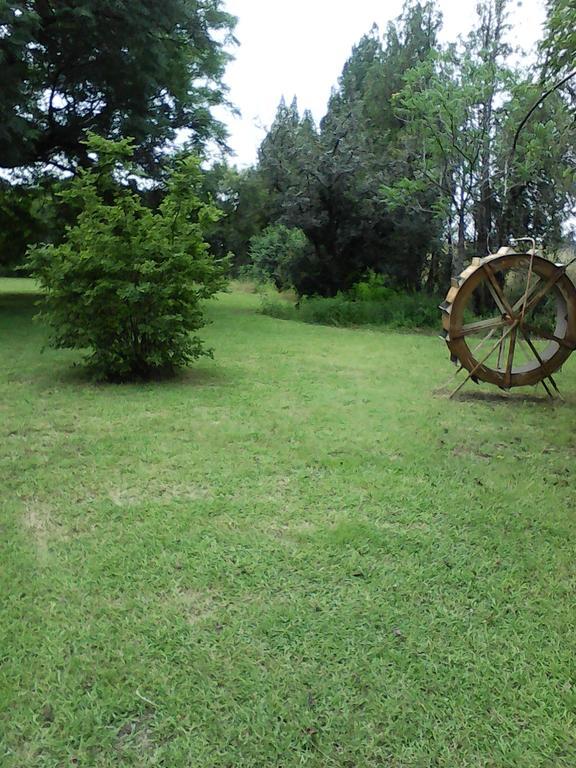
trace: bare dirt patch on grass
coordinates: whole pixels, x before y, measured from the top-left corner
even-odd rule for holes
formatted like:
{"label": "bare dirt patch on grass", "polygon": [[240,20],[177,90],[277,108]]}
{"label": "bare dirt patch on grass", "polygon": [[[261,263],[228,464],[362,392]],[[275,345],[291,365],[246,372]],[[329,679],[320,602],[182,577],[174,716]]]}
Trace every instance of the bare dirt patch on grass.
{"label": "bare dirt patch on grass", "polygon": [[218,603],[217,596],[208,591],[203,591],[191,589],[178,589],[175,594],[173,599],[185,616],[189,624],[196,624],[215,615],[219,607]]}
{"label": "bare dirt patch on grass", "polygon": [[134,750],[139,753],[143,752],[147,753],[153,748],[153,744],[150,732],[150,724],[153,718],[153,712],[147,711],[140,716],[127,721],[118,731],[115,748],[120,753],[130,750]]}
{"label": "bare dirt patch on grass", "polygon": [[177,501],[182,501],[186,502],[203,500],[207,500],[213,497],[213,492],[211,488],[199,485],[182,483],[178,484],[163,484],[155,482],[141,486],[130,486],[122,488],[113,488],[108,491],[108,496],[115,506],[122,507],[138,506],[143,503],[163,503]]}
{"label": "bare dirt patch on grass", "polygon": [[25,510],[22,519],[24,528],[31,539],[39,561],[44,564],[48,559],[49,555],[49,547],[51,539],[57,536],[61,539],[64,534],[54,522],[52,512],[48,504],[39,501],[35,499],[30,499],[25,502]]}

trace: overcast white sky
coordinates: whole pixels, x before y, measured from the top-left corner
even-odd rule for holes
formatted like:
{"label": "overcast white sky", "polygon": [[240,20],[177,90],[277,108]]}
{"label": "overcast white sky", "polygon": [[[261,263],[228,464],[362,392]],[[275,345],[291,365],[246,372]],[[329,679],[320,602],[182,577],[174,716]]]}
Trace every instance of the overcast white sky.
{"label": "overcast white sky", "polygon": [[[241,45],[235,49],[235,61],[229,65],[225,80],[230,89],[229,99],[241,110],[242,118],[232,118],[229,114],[219,112],[220,119],[224,119],[230,132],[230,145],[237,155],[232,161],[241,166],[255,162],[257,149],[272,121],[281,96],[289,100],[296,94],[301,109],[310,108],[317,121],[323,116],[330,93],[354,44],[376,23],[383,32],[388,21],[396,18],[401,11],[403,0],[276,0],[226,0],[226,9],[238,18],[236,35]],[[540,36],[545,13],[545,0],[524,0],[520,3],[512,0],[510,6],[513,29],[510,39],[511,44],[530,48]],[[438,0],[444,16],[443,40],[454,40],[469,30],[475,19],[476,0]]]}

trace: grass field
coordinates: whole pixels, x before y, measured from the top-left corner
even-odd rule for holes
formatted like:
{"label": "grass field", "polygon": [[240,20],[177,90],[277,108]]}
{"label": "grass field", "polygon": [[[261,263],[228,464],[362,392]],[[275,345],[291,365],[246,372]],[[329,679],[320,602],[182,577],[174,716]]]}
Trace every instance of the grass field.
{"label": "grass field", "polygon": [[312,326],[262,317],[255,296],[233,292],[212,305],[206,335],[216,352],[173,382],[116,386],[91,385],[72,367],[76,353],[41,351],[45,333],[32,319],[33,285],[24,281],[0,280],[0,472],[1,482],[0,765],[4,768],[119,767],[208,768],[294,768],[298,766],[357,768],[573,768],[576,764],[575,559],[576,354],[558,379],[568,402],[549,404],[539,392],[506,397],[470,385],[465,396],[451,402],[432,393],[452,373],[444,346],[436,337]]}

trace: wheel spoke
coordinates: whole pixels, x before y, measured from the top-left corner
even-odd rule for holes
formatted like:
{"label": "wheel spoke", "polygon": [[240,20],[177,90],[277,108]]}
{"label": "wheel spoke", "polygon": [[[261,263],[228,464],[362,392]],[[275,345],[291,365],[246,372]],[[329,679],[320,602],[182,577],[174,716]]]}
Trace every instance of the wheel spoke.
{"label": "wheel spoke", "polygon": [[498,355],[497,368],[499,371],[502,367],[504,356],[504,352],[506,340],[505,336],[502,334],[499,345]]}
{"label": "wheel spoke", "polygon": [[[534,295],[538,289],[540,284],[541,284],[541,280],[539,276],[536,276],[536,280],[534,284],[531,289],[530,289],[526,298],[526,312],[531,299]],[[525,299],[524,295],[513,304],[512,309],[515,315],[522,307]]]}
{"label": "wheel spoke", "polygon": [[[469,379],[475,375],[478,370],[486,361],[502,341],[501,339],[495,343],[481,360],[469,371],[467,376],[451,394],[450,398],[454,397],[459,392]],[[514,330],[516,330],[519,321],[514,321],[513,325],[510,326],[504,331],[502,339],[509,335]]]}
{"label": "wheel spoke", "polygon": [[481,340],[476,347],[472,350],[472,354],[476,354],[489,339],[494,335],[496,328],[494,328],[483,338]]}
{"label": "wheel spoke", "polygon": [[511,318],[514,314],[513,310],[505,296],[500,285],[496,279],[495,274],[486,263],[483,268],[489,280],[489,286],[492,288],[491,292],[501,312],[507,313]]}
{"label": "wheel spoke", "polygon": [[[546,368],[546,364],[539,353],[525,329],[525,327],[521,327],[521,331],[527,343],[541,367],[545,370]],[[555,380],[549,371],[547,375],[552,385],[558,394],[562,397]],[[547,393],[552,398],[553,396],[545,382],[545,378],[542,378],[542,382]]]}
{"label": "wheel spoke", "polygon": [[494,288],[490,279],[487,284],[488,289],[497,307],[502,314],[506,314],[506,308],[499,295]]}
{"label": "wheel spoke", "polygon": [[545,329],[533,326],[533,325],[524,323],[523,328],[533,336],[548,340],[553,341],[566,348],[572,350],[576,349],[576,343],[568,341],[555,335],[555,334],[545,330]]}
{"label": "wheel spoke", "polygon": [[528,272],[525,291],[524,292],[521,311],[520,313],[521,321],[523,321],[525,316],[531,278],[532,276],[534,259],[535,255],[535,245],[531,255],[531,257]]}
{"label": "wheel spoke", "polygon": [[463,325],[458,332],[452,334],[452,338],[459,338],[478,331],[494,329],[507,325],[506,319],[499,317],[494,317]]}
{"label": "wheel spoke", "polygon": [[509,345],[506,369],[504,377],[504,383],[505,387],[509,387],[511,382],[512,368],[516,344],[517,331],[517,327],[515,326],[510,334],[510,338]]}
{"label": "wheel spoke", "polygon": [[517,338],[517,342],[522,350],[523,350],[526,357],[526,361],[529,362],[532,357],[532,353],[530,348],[523,337],[523,335],[519,335]]}
{"label": "wheel spoke", "polygon": [[[533,310],[547,294],[565,274],[564,269],[559,269],[558,273],[554,275],[538,290],[527,301],[524,308],[524,316]],[[522,306],[522,300],[519,305]]]}
{"label": "wheel spoke", "polygon": [[530,349],[541,366],[543,366],[544,362],[539,353],[532,340],[526,330],[525,326],[521,328],[522,334],[523,335]]}

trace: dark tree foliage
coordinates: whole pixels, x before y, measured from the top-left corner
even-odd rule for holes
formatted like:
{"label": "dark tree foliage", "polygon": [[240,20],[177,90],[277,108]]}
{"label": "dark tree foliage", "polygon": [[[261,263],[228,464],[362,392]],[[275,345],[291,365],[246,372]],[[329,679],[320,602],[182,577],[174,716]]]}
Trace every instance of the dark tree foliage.
{"label": "dark tree foliage", "polygon": [[[444,47],[436,41],[442,18],[433,2],[407,0],[400,18],[388,26],[382,38],[376,26],[355,45],[329,101],[327,113],[317,128],[309,114],[299,115],[296,101],[280,104],[275,121],[261,146],[257,172],[267,191],[265,221],[303,230],[313,247],[312,255],[302,262],[294,280],[298,293],[330,296],[348,289],[370,270],[385,277],[387,285],[409,290],[445,291],[450,274],[459,274],[472,256],[482,256],[508,242],[511,235],[533,235],[549,250],[560,246],[576,197],[575,152],[573,108],[576,79],[567,80],[574,60],[576,19],[573,0],[549,0],[541,70],[511,64],[507,15],[509,0],[480,0],[470,34]],[[544,103],[538,101],[558,78],[563,79],[561,92],[553,89]],[[540,105],[517,137],[517,128],[536,103]]]}
{"label": "dark tree foliage", "polygon": [[287,227],[282,224],[276,224],[268,227],[259,234],[253,237],[250,243],[251,268],[247,273],[259,282],[272,282],[279,291],[290,289],[303,271],[303,266],[309,256],[310,244],[302,230]]}
{"label": "dark tree foliage", "polygon": [[500,242],[505,242],[508,236],[520,233],[529,234],[541,240],[545,248],[556,250],[563,244],[565,224],[572,219],[576,197],[576,125],[562,93],[554,92],[540,105],[537,115],[527,122],[518,137],[515,152],[511,155],[510,150],[519,125],[542,94],[542,85],[528,82],[517,85],[515,97],[509,107],[509,119],[503,130],[503,157],[498,158],[500,168],[507,163],[508,172],[506,193],[501,189],[494,199],[495,222]]}
{"label": "dark tree foliage", "polygon": [[12,275],[20,267],[29,244],[35,242],[55,242],[63,236],[65,224],[68,220],[67,212],[63,212],[57,202],[55,195],[57,190],[61,187],[61,183],[52,178],[45,177],[33,185],[11,184],[6,181],[0,181],[0,275]]}
{"label": "dark tree foliage", "polygon": [[406,3],[398,20],[387,25],[381,59],[378,66],[370,67],[365,88],[364,111],[367,125],[371,127],[374,141],[389,142],[391,136],[395,138],[402,129],[403,125],[394,108],[393,96],[404,87],[406,73],[426,60],[437,45],[437,36],[442,24],[442,18],[433,2]]}
{"label": "dark tree foliage", "polygon": [[429,205],[423,205],[420,214],[398,208],[392,210],[382,198],[380,188],[397,175],[410,173],[410,161],[397,138],[403,125],[395,118],[389,94],[385,90],[385,73],[394,73],[394,83],[400,84],[411,67],[429,54],[434,45],[438,21],[430,6],[416,3],[407,6],[397,26],[391,25],[383,48],[377,28],[373,28],[354,48],[330,100],[327,113],[318,129],[307,112],[300,118],[295,99],[289,107],[282,100],[273,124],[260,149],[259,170],[269,193],[272,220],[303,230],[313,246],[313,255],[302,266],[302,270],[295,280],[295,287],[300,294],[332,295],[349,288],[370,270],[384,274],[397,286],[413,290],[420,287],[424,265],[431,250],[436,244],[439,226]]}
{"label": "dark tree foliage", "polygon": [[87,150],[82,141],[88,130],[110,138],[134,137],[137,160],[152,169],[179,129],[189,129],[192,146],[198,150],[210,137],[222,142],[225,138],[222,126],[212,117],[211,108],[226,99],[221,79],[228,56],[225,51],[235,20],[222,10],[222,0],[21,0],[0,0],[0,167],[14,168],[53,163],[68,168],[87,164]]}
{"label": "dark tree foliage", "polygon": [[213,201],[222,212],[222,217],[207,228],[205,235],[213,253],[217,256],[224,257],[230,254],[232,258],[231,266],[234,273],[250,262],[249,252],[251,239],[262,231],[270,221],[268,192],[263,183],[262,177],[257,169],[250,168],[239,170],[230,166],[226,161],[215,164],[203,174],[203,194],[207,202]]}

